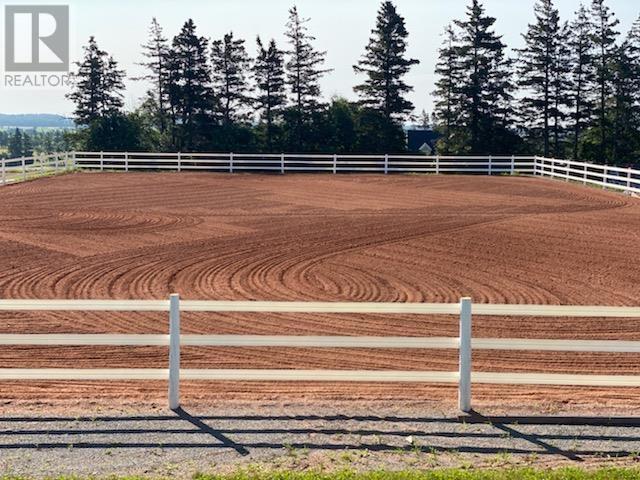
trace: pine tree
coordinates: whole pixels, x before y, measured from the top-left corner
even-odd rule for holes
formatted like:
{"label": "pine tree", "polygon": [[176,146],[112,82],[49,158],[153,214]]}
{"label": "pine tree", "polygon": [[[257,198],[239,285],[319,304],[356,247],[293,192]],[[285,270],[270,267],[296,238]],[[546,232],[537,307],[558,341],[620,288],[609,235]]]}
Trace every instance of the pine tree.
{"label": "pine tree", "polygon": [[634,22],[626,38],[617,50],[616,60],[613,70],[614,97],[612,127],[612,158],[615,163],[629,163],[640,159],[640,18]]}
{"label": "pine tree", "polygon": [[9,137],[8,149],[9,151],[9,158],[17,158],[25,155],[24,150],[24,142],[22,130],[17,128],[16,129],[13,135]]}
{"label": "pine tree", "polygon": [[149,32],[149,39],[146,44],[142,45],[143,51],[143,56],[148,60],[139,64],[147,69],[149,73],[143,76],[134,78],[134,80],[141,80],[150,82],[152,86],[147,92],[147,97],[145,101],[152,112],[156,125],[160,133],[165,133],[167,128],[168,110],[168,68],[169,44],[167,38],[164,37],[162,28],[154,16]]}
{"label": "pine tree", "polygon": [[244,46],[245,41],[241,39],[234,39],[233,32],[224,35],[223,39],[212,42],[211,48],[212,72],[212,84],[221,112],[223,125],[229,125],[246,119],[246,108],[250,102],[248,94],[249,88],[247,73],[250,67],[250,60]]}
{"label": "pine tree", "polygon": [[569,95],[572,111],[570,115],[572,126],[572,159],[579,159],[579,146],[582,133],[590,125],[593,114],[593,102],[588,92],[594,80],[593,57],[593,41],[592,26],[586,8],[581,4],[574,20],[569,26],[569,33],[567,45],[570,53],[568,65],[570,90]]}
{"label": "pine tree", "polygon": [[[519,85],[524,94],[521,102],[524,122],[526,129],[536,138],[541,138],[545,157],[550,156],[551,123],[552,111],[558,114],[556,91],[560,86],[558,68],[562,67],[559,58],[560,43],[562,42],[559,12],[553,5],[553,0],[537,0],[534,9],[536,22],[528,26],[528,30],[523,36],[526,44],[524,48],[519,50]],[[558,125],[556,117],[556,129]]]}
{"label": "pine tree", "polygon": [[[572,104],[571,91],[571,68],[570,64],[571,52],[565,41],[561,41],[558,45],[556,54],[552,68],[552,79],[551,83],[553,103],[550,113],[551,121],[551,129],[553,141],[552,153],[555,158],[559,158],[565,156],[566,146],[566,142],[567,120],[570,114],[570,109]],[[560,38],[565,39],[570,37],[569,25],[566,21],[560,28]]]}
{"label": "pine tree", "polygon": [[315,50],[312,44],[315,38],[308,33],[307,24],[310,20],[301,18],[295,5],[289,11],[289,18],[285,35],[288,39],[290,49],[286,52],[289,57],[285,65],[287,74],[286,81],[292,95],[293,111],[294,115],[292,136],[294,140],[294,147],[301,148],[303,143],[303,125],[319,107],[320,90],[319,81],[323,75],[332,70],[320,68],[325,61],[326,52]]}
{"label": "pine tree", "polygon": [[168,92],[174,129],[174,146],[180,149],[191,149],[196,148],[200,137],[209,122],[213,105],[213,99],[211,89],[211,75],[207,55],[208,40],[204,37],[199,37],[196,33],[196,28],[193,20],[189,19],[183,26],[180,33],[173,40],[169,56],[168,68],[169,72],[169,87]]}
{"label": "pine tree", "polygon": [[119,69],[115,60],[104,51],[100,50],[93,36],[91,36],[88,44],[84,49],[85,54],[83,62],[75,62],[79,70],[75,74],[75,83],[73,91],[65,96],[77,104],[74,114],[77,125],[88,125],[93,121],[107,115],[117,113],[123,106],[123,96],[121,92],[124,88],[123,80],[125,75],[124,71]]}
{"label": "pine tree", "polygon": [[420,129],[427,130],[431,128],[431,122],[428,114],[425,109],[423,109],[418,117],[417,121],[417,125]]}
{"label": "pine tree", "polygon": [[454,137],[460,114],[460,90],[461,80],[460,76],[461,70],[458,57],[457,43],[458,39],[452,25],[448,25],[444,32],[444,40],[439,52],[439,56],[435,71],[438,78],[435,91],[433,92],[435,99],[435,114],[438,130],[442,136],[438,143],[439,150],[445,155],[450,155],[455,141]]}
{"label": "pine tree", "polygon": [[592,0],[591,13],[593,28],[593,32],[595,71],[595,80],[597,87],[597,98],[596,102],[598,115],[599,140],[598,151],[600,161],[606,161],[608,156],[609,139],[608,108],[613,92],[613,66],[616,54],[616,40],[619,32],[614,29],[620,23],[605,4],[605,0]]}
{"label": "pine tree", "polygon": [[382,112],[388,121],[402,121],[413,109],[413,104],[406,98],[406,94],[414,89],[402,80],[413,65],[418,64],[419,60],[406,58],[406,39],[408,35],[403,17],[398,14],[395,7],[391,1],[384,1],[379,9],[375,27],[370,38],[364,55],[354,68],[355,73],[364,73],[367,77],[363,84],[357,86],[353,89],[359,94],[363,106]]}
{"label": "pine tree", "polygon": [[498,150],[508,149],[511,136],[507,129],[512,117],[511,100],[512,85],[510,79],[511,62],[504,55],[505,46],[492,29],[496,19],[485,14],[484,8],[478,0],[473,0],[467,11],[467,19],[463,21],[458,20],[454,22],[460,30],[459,41],[456,51],[460,62],[461,74],[460,94],[461,100],[461,122],[468,130],[469,139],[464,150],[473,154],[494,153]]}
{"label": "pine tree", "polygon": [[274,39],[271,40],[267,48],[264,47],[262,42],[258,36],[256,40],[258,50],[253,69],[253,74],[256,86],[258,92],[255,101],[263,119],[266,124],[266,144],[269,151],[273,149],[274,124],[280,116],[283,107],[286,101],[283,61],[284,52],[278,49]]}

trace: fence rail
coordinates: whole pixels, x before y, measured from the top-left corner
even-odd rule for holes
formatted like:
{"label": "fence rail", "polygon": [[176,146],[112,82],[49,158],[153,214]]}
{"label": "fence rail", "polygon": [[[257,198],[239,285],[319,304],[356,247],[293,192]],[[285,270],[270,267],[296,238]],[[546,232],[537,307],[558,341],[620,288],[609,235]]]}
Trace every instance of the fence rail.
{"label": "fence rail", "polygon": [[[0,345],[129,346],[169,346],[169,364],[167,369],[0,369],[0,380],[169,380],[169,406],[175,409],[180,405],[179,388],[180,380],[289,381],[392,382],[458,383],[460,410],[471,410],[471,384],[564,385],[627,387],[640,387],[640,376],[471,372],[471,350],[499,350],[640,353],[640,341],[472,338],[471,330],[472,314],[483,315],[630,318],[640,318],[640,307],[513,305],[472,304],[468,297],[455,304],[311,302],[207,301],[180,301],[178,295],[173,295],[167,300],[0,300],[0,311],[146,311],[169,312],[169,335],[97,334],[8,334],[0,336]],[[249,335],[181,335],[180,330],[180,315],[182,311],[223,312],[373,313],[434,315],[439,314],[459,316],[459,337],[285,336]],[[180,369],[180,346],[322,348],[439,349],[459,350],[459,367],[457,372],[328,370]]]}
{"label": "fence rail", "polygon": [[61,173],[66,172],[74,168],[72,151],[59,153],[46,154],[10,159],[0,159],[0,185],[27,180],[31,178]]}
{"label": "fence rail", "polygon": [[532,156],[449,156],[397,155],[277,154],[217,153],[165,153],[143,152],[87,152],[77,151],[14,159],[0,160],[1,184],[25,180],[33,176],[67,171],[75,168],[88,170],[133,172],[138,171],[203,171],[237,173],[300,173],[304,172],[345,173],[372,173],[395,174],[409,173],[428,174],[531,175],[552,178],[636,193],[640,193],[640,170],[635,169]]}

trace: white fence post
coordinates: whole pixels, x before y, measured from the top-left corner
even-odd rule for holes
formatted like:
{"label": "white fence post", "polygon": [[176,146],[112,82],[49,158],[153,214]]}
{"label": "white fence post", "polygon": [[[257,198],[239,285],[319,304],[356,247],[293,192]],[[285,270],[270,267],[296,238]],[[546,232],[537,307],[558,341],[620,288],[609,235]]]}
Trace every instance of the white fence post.
{"label": "white fence post", "polygon": [[471,372],[472,350],[471,342],[472,332],[471,326],[472,318],[471,312],[472,306],[472,301],[470,297],[461,298],[460,305],[459,362],[459,409],[466,413],[471,412]]}
{"label": "white fence post", "polygon": [[631,167],[628,167],[627,176],[627,188],[631,188],[632,180],[632,171]]}
{"label": "white fence post", "polygon": [[512,155],[511,157],[510,174],[511,175],[513,176],[515,173],[515,155]]}
{"label": "white fence post", "polygon": [[169,377],[168,384],[169,408],[174,411],[180,407],[180,391],[179,387],[180,379],[180,317],[179,294],[171,294],[170,299],[169,318],[170,322],[169,341]]}
{"label": "white fence post", "polygon": [[233,161],[234,159],[234,155],[235,154],[231,153],[229,155],[229,173],[233,173],[234,169]]}
{"label": "white fence post", "polygon": [[587,184],[588,176],[588,167],[586,163],[584,165],[583,182],[583,184],[585,185]]}
{"label": "white fence post", "polygon": [[387,154],[385,154],[384,159],[384,174],[388,174],[389,159],[389,155]]}
{"label": "white fence post", "polygon": [[26,160],[24,156],[22,156],[21,159],[22,166],[23,180],[27,181],[26,180],[27,178],[26,165]]}
{"label": "white fence post", "polygon": [[125,171],[128,172],[129,170],[128,156],[128,152],[125,152]]}
{"label": "white fence post", "polygon": [[490,154],[488,162],[488,175],[491,176],[492,174],[492,157]]}
{"label": "white fence post", "polygon": [[104,171],[104,154],[102,150],[100,153],[100,171]]}
{"label": "white fence post", "polygon": [[440,156],[438,155],[436,155],[436,164],[435,166],[436,170],[436,174],[437,176],[440,172]]}
{"label": "white fence post", "polygon": [[178,152],[177,155],[177,171],[180,172],[181,172],[181,152]]}
{"label": "white fence post", "polygon": [[76,154],[75,150],[72,154],[72,158],[71,167],[74,171],[76,167]]}
{"label": "white fence post", "polygon": [[285,174],[285,154],[283,153],[281,153],[280,158],[280,168],[281,174]]}
{"label": "white fence post", "polygon": [[337,154],[334,154],[333,157],[333,174],[336,174],[337,172]]}

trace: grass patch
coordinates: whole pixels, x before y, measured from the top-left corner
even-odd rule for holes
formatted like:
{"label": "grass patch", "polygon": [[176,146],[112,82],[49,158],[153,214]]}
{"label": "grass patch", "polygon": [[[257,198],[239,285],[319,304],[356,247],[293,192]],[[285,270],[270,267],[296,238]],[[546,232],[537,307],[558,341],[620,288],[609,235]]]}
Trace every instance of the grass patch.
{"label": "grass patch", "polygon": [[[204,474],[200,473],[193,476],[193,480],[631,480],[640,479],[640,468],[607,468],[587,470],[576,468],[544,469],[524,468],[482,469],[439,469],[424,471],[384,471],[358,472],[351,470],[345,470],[331,473],[318,471],[305,471],[271,470],[252,467],[227,474]],[[108,480],[147,480],[142,476],[130,476],[124,477],[108,476]],[[83,480],[85,477],[71,476],[49,477],[48,480]],[[0,475],[0,480],[31,480],[26,476],[6,476]],[[86,480],[94,480],[101,477],[86,477]]]}
{"label": "grass patch", "polygon": [[505,468],[501,469],[476,470],[470,469],[446,469],[423,471],[405,471],[391,472],[387,471],[357,472],[349,470],[331,473],[309,471],[303,472],[281,471],[272,471],[256,469],[243,470],[231,474],[215,475],[198,474],[194,478],[198,480],[623,480],[640,479],[640,469],[611,468],[591,470],[568,468],[549,470],[529,468]]}

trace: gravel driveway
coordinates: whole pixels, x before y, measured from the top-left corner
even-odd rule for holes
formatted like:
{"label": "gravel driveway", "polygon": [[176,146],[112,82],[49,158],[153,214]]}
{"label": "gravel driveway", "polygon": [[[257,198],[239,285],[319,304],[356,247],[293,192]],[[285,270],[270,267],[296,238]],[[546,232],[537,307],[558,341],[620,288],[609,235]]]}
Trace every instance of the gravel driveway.
{"label": "gravel driveway", "polygon": [[269,405],[262,404],[218,407],[212,410],[142,413],[99,414],[79,417],[60,415],[50,417],[12,415],[0,417],[0,474],[58,475],[69,474],[106,476],[112,474],[142,474],[154,477],[167,476],[187,479],[197,472],[227,471],[239,466],[258,465],[274,468],[370,469],[377,468],[403,469],[459,466],[554,465],[636,464],[640,450],[640,418],[565,416],[486,417],[478,414],[462,418],[453,412],[431,411],[418,405],[402,406],[357,403],[328,405],[290,404]]}

